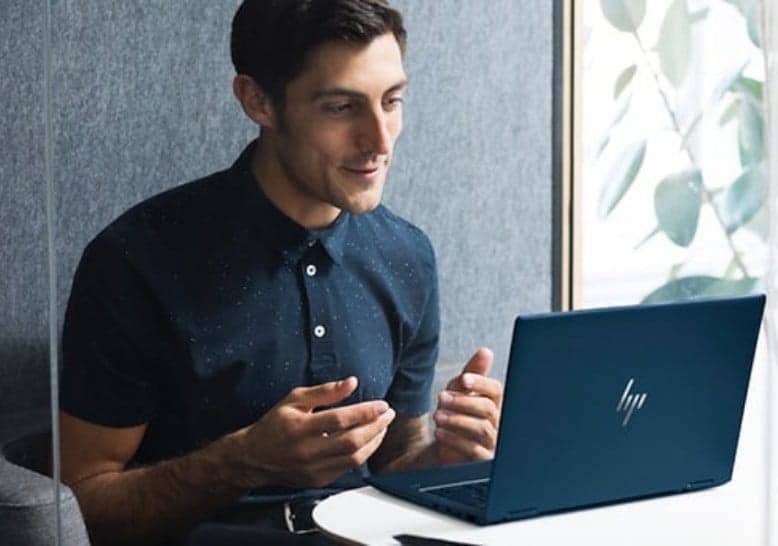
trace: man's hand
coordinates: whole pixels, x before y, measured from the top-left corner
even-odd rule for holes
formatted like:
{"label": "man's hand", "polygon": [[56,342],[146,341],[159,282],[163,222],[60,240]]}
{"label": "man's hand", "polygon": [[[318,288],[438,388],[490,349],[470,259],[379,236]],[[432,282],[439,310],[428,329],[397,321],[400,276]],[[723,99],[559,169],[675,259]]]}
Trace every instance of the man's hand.
{"label": "man's hand", "polygon": [[316,408],[333,405],[349,396],[357,387],[357,378],[350,378],[311,387],[297,387],[258,421],[243,431],[246,462],[252,469],[251,473],[260,477],[251,487],[264,484],[285,485],[297,487],[321,487],[329,484],[349,470],[364,463],[380,445],[395,414],[385,401],[378,400],[314,412]]}
{"label": "man's hand", "polygon": [[480,348],[471,358],[464,367],[461,373],[452,379],[438,397],[438,408],[433,417],[436,424],[435,443],[437,457],[442,465],[494,458],[503,391],[500,381],[487,377],[493,361],[493,353],[488,349]]}

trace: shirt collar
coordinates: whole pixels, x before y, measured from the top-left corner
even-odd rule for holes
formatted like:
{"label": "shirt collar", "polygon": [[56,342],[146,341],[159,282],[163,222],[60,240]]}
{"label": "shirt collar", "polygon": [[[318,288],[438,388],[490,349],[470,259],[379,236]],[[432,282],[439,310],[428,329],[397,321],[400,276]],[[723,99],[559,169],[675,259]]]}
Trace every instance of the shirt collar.
{"label": "shirt collar", "polygon": [[235,176],[239,178],[248,195],[246,202],[249,213],[254,219],[265,242],[272,246],[286,259],[297,262],[308,249],[320,243],[334,263],[341,263],[351,215],[344,210],[333,223],[325,228],[314,230],[310,230],[300,225],[280,211],[264,193],[257,182],[250,168],[252,153],[257,141],[253,140],[244,150],[231,168]]}

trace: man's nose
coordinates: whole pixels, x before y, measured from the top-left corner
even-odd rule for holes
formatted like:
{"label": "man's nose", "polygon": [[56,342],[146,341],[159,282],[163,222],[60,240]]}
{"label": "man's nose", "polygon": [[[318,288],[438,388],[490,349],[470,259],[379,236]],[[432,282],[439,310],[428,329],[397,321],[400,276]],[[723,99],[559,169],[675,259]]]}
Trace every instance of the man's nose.
{"label": "man's nose", "polygon": [[379,111],[371,110],[365,117],[360,129],[359,140],[358,145],[361,153],[377,155],[387,155],[391,152],[392,146],[392,135],[389,124],[389,115],[381,109]]}

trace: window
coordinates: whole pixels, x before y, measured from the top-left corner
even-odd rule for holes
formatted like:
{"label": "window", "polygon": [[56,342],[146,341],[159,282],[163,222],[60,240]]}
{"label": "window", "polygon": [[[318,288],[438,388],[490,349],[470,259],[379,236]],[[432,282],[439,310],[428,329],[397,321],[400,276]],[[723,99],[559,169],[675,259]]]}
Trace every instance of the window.
{"label": "window", "polygon": [[581,217],[579,277],[576,286],[578,304],[585,307],[746,293],[761,289],[768,258],[763,90],[765,75],[760,33],[760,4],[758,0],[654,0],[601,0],[581,3],[581,125],[580,190],[576,196]]}

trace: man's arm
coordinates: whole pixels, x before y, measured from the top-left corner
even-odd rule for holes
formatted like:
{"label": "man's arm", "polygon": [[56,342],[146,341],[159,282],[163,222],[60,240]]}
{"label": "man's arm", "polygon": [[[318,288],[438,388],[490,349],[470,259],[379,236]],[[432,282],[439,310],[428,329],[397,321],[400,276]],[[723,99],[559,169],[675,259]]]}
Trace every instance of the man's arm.
{"label": "man's arm", "polygon": [[315,412],[316,408],[337,403],[355,391],[357,380],[351,379],[296,389],[254,424],[222,437],[205,447],[184,456],[141,468],[126,468],[145,434],[145,425],[120,429],[96,425],[61,413],[62,479],[76,494],[94,544],[153,544],[182,533],[194,523],[217,510],[228,506],[249,489],[271,485],[319,487],[329,484],[348,470],[365,462],[381,443],[395,413],[381,400]]}
{"label": "man's arm", "polygon": [[61,413],[60,420],[62,443],[62,480],[74,490],[87,525],[91,540],[95,545],[125,542],[129,544],[152,543],[177,534],[212,511],[233,501],[247,490],[248,479],[240,455],[240,432],[228,435],[202,449],[182,457],[146,467],[127,469],[126,465],[136,451],[146,430],[146,425],[120,429],[101,426]]}

